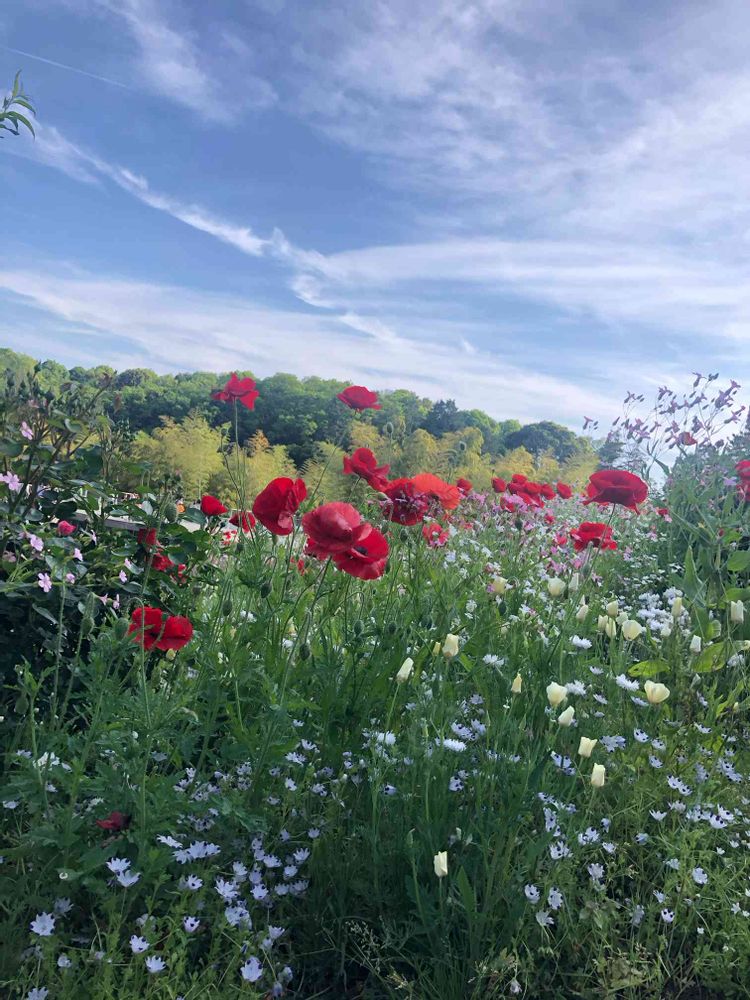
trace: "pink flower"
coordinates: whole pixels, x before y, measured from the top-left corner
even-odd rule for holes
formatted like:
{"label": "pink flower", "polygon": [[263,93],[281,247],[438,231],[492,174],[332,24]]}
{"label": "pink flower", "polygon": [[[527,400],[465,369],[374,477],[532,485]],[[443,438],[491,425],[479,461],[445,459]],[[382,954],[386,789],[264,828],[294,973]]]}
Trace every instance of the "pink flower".
{"label": "pink flower", "polygon": [[47,594],[52,588],[52,582],[49,574],[45,573],[38,573],[38,586]]}
{"label": "pink flower", "polygon": [[21,482],[19,478],[15,473],[9,472],[0,475],[0,482],[5,483],[11,492],[19,492],[21,488]]}
{"label": "pink flower", "polygon": [[29,440],[33,440],[33,432],[26,421],[23,421],[21,425],[21,434],[25,439]]}

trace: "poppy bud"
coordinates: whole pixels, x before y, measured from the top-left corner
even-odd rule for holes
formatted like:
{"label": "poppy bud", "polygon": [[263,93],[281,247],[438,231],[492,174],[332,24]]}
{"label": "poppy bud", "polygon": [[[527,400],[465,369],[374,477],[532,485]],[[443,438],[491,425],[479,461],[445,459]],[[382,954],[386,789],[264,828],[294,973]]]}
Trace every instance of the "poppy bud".
{"label": "poppy bud", "polygon": [[594,763],[590,780],[591,785],[596,788],[602,788],[605,782],[606,770],[604,765]]}
{"label": "poppy bud", "polygon": [[557,720],[559,725],[564,727],[568,727],[573,723],[575,712],[574,706],[570,706],[561,713]]}
{"label": "poppy bud", "polygon": [[578,750],[578,755],[585,758],[589,758],[595,746],[599,741],[596,739],[592,739],[582,736],[580,739]]}
{"label": "poppy bud", "polygon": [[308,659],[311,654],[311,650],[309,644],[305,642],[300,645],[299,652],[299,658],[304,661]]}
{"label": "poppy bud", "polygon": [[394,426],[391,421],[387,421],[384,426],[383,430],[386,436],[392,436],[394,432]]}
{"label": "poppy bud", "polygon": [[364,630],[364,623],[359,619],[354,622],[352,627],[354,635],[361,636]]}
{"label": "poppy bud", "polygon": [[226,617],[230,617],[232,613],[232,607],[233,607],[231,598],[227,597],[223,603],[223,613]]}
{"label": "poppy bud", "polygon": [[165,505],[164,512],[164,516],[165,520],[171,523],[176,523],[178,516],[177,506],[174,502],[170,502]]}
{"label": "poppy bud", "polygon": [[261,586],[259,591],[261,598],[268,598],[272,591],[272,585],[268,582],[264,582]]}
{"label": "poppy bud", "polygon": [[387,631],[390,636],[395,635],[396,631],[397,631],[397,627],[395,623],[391,622],[392,623],[389,623],[387,627]]}
{"label": "poppy bud", "polygon": [[448,875],[448,865],[447,852],[443,851],[437,853],[434,857],[433,862],[435,875],[440,879]]}
{"label": "poppy bud", "polygon": [[564,701],[568,695],[567,689],[563,686],[555,682],[551,682],[547,687],[546,690],[547,697],[550,704],[553,708],[556,707]]}
{"label": "poppy bud", "polygon": [[667,699],[670,694],[670,689],[663,684],[654,682],[649,680],[645,682],[644,687],[647,699],[652,704],[659,704]]}
{"label": "poppy bud", "polygon": [[409,535],[408,531],[403,527],[399,534],[399,537],[402,542],[408,541]]}

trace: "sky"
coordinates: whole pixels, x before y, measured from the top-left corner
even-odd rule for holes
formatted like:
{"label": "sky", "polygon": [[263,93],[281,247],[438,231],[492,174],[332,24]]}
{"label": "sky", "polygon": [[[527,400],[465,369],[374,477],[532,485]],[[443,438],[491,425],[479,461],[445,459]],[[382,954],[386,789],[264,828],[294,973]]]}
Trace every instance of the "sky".
{"label": "sky", "polygon": [[401,388],[483,409],[498,419],[554,419],[580,429],[584,415],[606,420],[618,414],[625,391],[688,386],[692,370],[750,381],[750,65],[747,55],[750,7],[745,0],[398,0],[6,0],[0,11],[0,87],[9,86],[18,68],[37,109],[36,138],[7,136],[0,141],[0,345],[72,365],[152,368],[158,372],[247,369],[262,377],[278,371],[342,378],[378,389]]}

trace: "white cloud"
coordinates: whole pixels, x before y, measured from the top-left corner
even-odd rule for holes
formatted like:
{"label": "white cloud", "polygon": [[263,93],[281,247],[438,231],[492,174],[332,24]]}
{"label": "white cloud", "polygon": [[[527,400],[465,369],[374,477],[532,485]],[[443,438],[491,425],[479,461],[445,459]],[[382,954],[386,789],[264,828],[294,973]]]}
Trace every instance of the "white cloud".
{"label": "white cloud", "polygon": [[[609,417],[618,409],[606,379],[589,374],[580,384],[510,363],[486,352],[467,353],[459,347],[460,329],[453,330],[456,349],[442,341],[399,337],[350,315],[341,322],[338,317],[264,308],[250,301],[159,284],[133,282],[60,271],[0,270],[0,287],[9,295],[15,313],[10,344],[20,350],[29,350],[31,336],[37,353],[65,357],[71,350],[87,352],[91,362],[150,366],[161,372],[200,368],[218,371],[244,367],[266,376],[282,369],[301,376],[327,374],[382,388],[410,388],[423,396],[455,398],[460,406],[482,408],[500,418],[512,416],[528,421],[550,417],[579,427],[584,410]],[[46,335],[39,316],[58,320]]]}

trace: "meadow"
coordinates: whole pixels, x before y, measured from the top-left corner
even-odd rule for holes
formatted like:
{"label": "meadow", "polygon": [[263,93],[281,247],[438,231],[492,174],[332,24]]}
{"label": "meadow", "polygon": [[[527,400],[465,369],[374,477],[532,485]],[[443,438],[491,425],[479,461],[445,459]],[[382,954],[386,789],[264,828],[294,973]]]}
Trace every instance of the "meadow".
{"label": "meadow", "polygon": [[[750,955],[750,777],[747,670],[750,646],[750,438],[734,384],[720,390],[715,376],[700,376],[683,396],[664,388],[646,418],[630,409],[613,434],[626,448],[622,465],[600,467],[582,482],[544,482],[525,471],[493,476],[490,489],[422,467],[398,478],[369,447],[344,448],[342,496],[323,498],[318,477],[278,476],[248,496],[236,448],[220,449],[228,495],[205,494],[179,511],[177,485],[168,477],[121,500],[119,476],[130,460],[107,409],[108,385],[41,390],[36,371],[8,381],[0,401],[0,628],[2,635],[0,987],[13,1000],[289,998],[453,1000],[502,997],[675,998],[746,997]],[[212,393],[230,425],[257,401],[254,380],[234,376]],[[350,386],[332,401],[357,422],[382,403],[365,387]],[[133,532],[108,526],[113,517],[138,522]]]}

